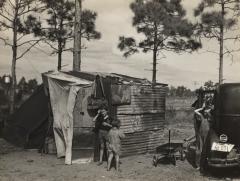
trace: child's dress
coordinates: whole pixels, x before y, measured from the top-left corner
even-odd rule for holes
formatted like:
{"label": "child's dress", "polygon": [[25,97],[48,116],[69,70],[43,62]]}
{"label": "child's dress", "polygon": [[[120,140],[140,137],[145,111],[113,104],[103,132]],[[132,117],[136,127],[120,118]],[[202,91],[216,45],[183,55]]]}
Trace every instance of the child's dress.
{"label": "child's dress", "polygon": [[110,152],[114,152],[112,153],[120,155],[121,153],[121,139],[125,137],[124,133],[120,130],[116,128],[112,128],[109,132],[109,146],[108,151]]}

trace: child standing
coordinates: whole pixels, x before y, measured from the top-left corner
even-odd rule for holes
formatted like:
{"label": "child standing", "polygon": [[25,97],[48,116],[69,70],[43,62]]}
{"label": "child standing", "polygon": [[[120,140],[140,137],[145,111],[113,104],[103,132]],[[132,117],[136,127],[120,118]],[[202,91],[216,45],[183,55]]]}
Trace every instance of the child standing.
{"label": "child standing", "polygon": [[108,133],[112,126],[111,123],[111,119],[108,115],[107,109],[103,107],[104,108],[102,108],[98,110],[98,114],[94,117],[93,122],[95,122],[95,126],[94,130],[98,137],[100,145],[100,157],[98,165],[102,165],[103,162],[104,150],[108,148]]}
{"label": "child standing", "polygon": [[108,154],[108,162],[107,169],[109,172],[111,165],[111,164],[113,157],[115,157],[116,165],[116,170],[119,171],[119,157],[121,153],[121,139],[125,137],[124,133],[120,130],[119,131],[120,123],[118,120],[114,120],[112,123],[112,128],[110,130],[108,135],[109,139]]}

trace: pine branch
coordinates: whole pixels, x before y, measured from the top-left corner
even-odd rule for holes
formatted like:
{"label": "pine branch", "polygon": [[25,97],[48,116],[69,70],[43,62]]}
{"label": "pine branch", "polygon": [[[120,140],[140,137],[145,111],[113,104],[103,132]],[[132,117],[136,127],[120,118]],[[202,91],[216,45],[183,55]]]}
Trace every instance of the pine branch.
{"label": "pine branch", "polygon": [[[2,13],[3,15],[4,13],[7,18],[6,14],[9,16],[13,18],[14,16],[14,15],[9,13],[9,12],[4,5],[2,8]],[[10,18],[9,17],[9,19],[10,19]]]}
{"label": "pine branch", "polygon": [[219,55],[219,52],[212,51],[210,50],[206,50],[206,52],[211,53],[218,55]]}
{"label": "pine branch", "polygon": [[238,10],[234,7],[227,7],[229,6],[223,8],[228,9],[232,11]]}
{"label": "pine branch", "polygon": [[13,46],[11,43],[9,43],[7,38],[0,37],[0,41],[1,40],[6,44],[4,45]]}
{"label": "pine branch", "polygon": [[19,16],[21,16],[28,13],[32,12],[36,12],[42,10],[43,10],[47,7],[46,6],[42,6],[40,7],[35,7],[31,9],[27,8],[29,9],[22,11],[24,12],[19,13]]}
{"label": "pine branch", "polygon": [[[61,50],[64,52],[65,51],[69,51],[73,52],[73,48],[70,48],[66,49]],[[82,48],[81,47],[81,49],[82,49]]]}
{"label": "pine branch", "polygon": [[222,39],[225,41],[226,40],[236,40],[234,41],[240,40],[240,35],[235,36],[237,37],[230,37]]}
{"label": "pine branch", "polygon": [[15,8],[15,5],[11,2],[13,1],[9,0],[8,1],[12,8]]}
{"label": "pine branch", "polygon": [[37,44],[42,40],[39,40],[34,43],[33,44],[29,43],[30,45],[31,46],[27,48],[20,56],[16,58],[16,60],[20,59],[27,53]]}
{"label": "pine branch", "polygon": [[29,34],[24,34],[18,38],[17,41],[19,41],[24,37],[28,35]]}
{"label": "pine branch", "polygon": [[56,51],[59,50],[50,43],[48,41],[44,41],[44,43],[45,43],[50,46],[50,47]]}
{"label": "pine branch", "polygon": [[226,0],[222,2],[226,5],[227,4],[240,3],[235,0]]}
{"label": "pine branch", "polygon": [[159,45],[161,44],[169,38],[169,36],[166,36],[166,37],[157,43],[157,47],[161,46]]}
{"label": "pine branch", "polygon": [[205,37],[209,39],[210,39],[214,38],[219,39],[220,37],[212,33],[205,33],[204,31],[203,36]]}
{"label": "pine branch", "polygon": [[17,45],[19,47],[20,47],[27,44],[31,44],[33,42],[38,42],[43,40],[44,39],[39,39],[37,40],[29,40]]}
{"label": "pine branch", "polygon": [[231,56],[231,61],[233,62],[234,57],[233,53],[238,52],[240,51],[240,47],[239,49],[231,50],[230,50],[226,47],[224,47],[227,51],[222,54],[225,55],[227,54],[227,56]]}
{"label": "pine branch", "polygon": [[175,52],[179,53],[183,51],[188,53],[192,53],[193,51],[194,50],[190,50],[189,48],[189,50],[184,48],[183,46],[183,48],[179,47],[180,48],[171,47],[167,45],[165,45],[160,49],[157,51],[162,50],[173,52]]}
{"label": "pine branch", "polygon": [[237,52],[239,52],[240,50],[240,48],[234,50],[234,49],[231,50],[226,47],[225,48],[227,51],[224,52],[223,55],[227,54],[231,54]]}
{"label": "pine branch", "polygon": [[2,13],[0,13],[0,16],[5,19],[12,23],[13,23],[13,19],[12,21],[9,17],[6,16]]}
{"label": "pine branch", "polygon": [[[21,5],[23,6],[19,6],[19,8],[18,8],[20,12],[18,13],[20,14],[24,12],[26,8],[26,5]],[[21,12],[20,10],[21,8]]]}
{"label": "pine branch", "polygon": [[13,29],[13,27],[7,24],[5,23],[7,22],[4,22],[0,21],[0,26],[5,27],[7,29]]}

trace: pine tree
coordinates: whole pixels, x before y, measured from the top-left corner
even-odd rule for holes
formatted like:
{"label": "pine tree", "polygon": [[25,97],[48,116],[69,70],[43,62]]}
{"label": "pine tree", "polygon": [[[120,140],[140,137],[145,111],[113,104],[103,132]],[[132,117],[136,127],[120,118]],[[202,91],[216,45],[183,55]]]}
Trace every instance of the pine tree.
{"label": "pine tree", "polygon": [[[67,43],[73,40],[73,36],[74,32],[73,31],[75,11],[75,6],[73,2],[66,0],[42,0],[46,4],[48,17],[46,21],[48,26],[43,30],[44,34],[43,35],[47,38],[46,42],[53,50],[52,54],[58,54],[58,70],[60,70],[62,65],[62,55],[64,51],[72,51],[72,47],[67,46]],[[82,24],[81,27],[81,38],[84,38],[89,41],[93,39],[98,39],[102,36],[97,30],[96,32],[95,23],[97,15],[94,11],[86,10],[82,11],[81,20]]]}
{"label": "pine tree", "polygon": [[230,55],[231,57],[233,53],[240,50],[240,48],[235,49],[231,49],[231,48],[227,46],[226,41],[231,41],[235,42],[240,40],[240,36],[239,32],[238,23],[238,18],[240,11],[240,0],[202,0],[201,2],[195,10],[195,16],[200,18],[199,27],[199,34],[203,37],[209,39],[214,39],[218,42],[219,46],[219,51],[217,52],[219,56],[219,84],[223,83],[223,60],[225,55]]}
{"label": "pine tree", "polygon": [[121,51],[124,51],[124,56],[127,57],[135,53],[138,53],[140,48],[144,53],[152,52],[153,56],[153,68],[152,83],[155,84],[156,82],[156,77],[157,67],[156,69],[158,55],[165,51],[173,51],[178,53],[184,51],[188,51],[190,52],[197,49],[201,47],[201,44],[195,40],[194,36],[194,25],[188,21],[185,17],[186,13],[181,4],[181,0],[150,0],[146,1],[142,0],[136,0],[129,6],[134,14],[133,21],[132,25],[136,28],[138,33],[144,34],[145,39],[138,42],[132,37],[126,37],[122,36],[118,39],[120,41],[118,46]]}
{"label": "pine tree", "polygon": [[1,40],[8,46],[12,47],[12,59],[11,76],[12,78],[10,92],[10,113],[13,113],[14,109],[15,96],[16,80],[16,68],[17,60],[21,59],[24,55],[28,53],[33,47],[39,43],[40,39],[36,39],[33,35],[38,37],[41,33],[41,23],[37,17],[35,16],[37,12],[43,11],[44,7],[39,0],[0,0],[0,31],[6,31],[10,34],[10,38],[4,36],[0,36],[0,40]]}

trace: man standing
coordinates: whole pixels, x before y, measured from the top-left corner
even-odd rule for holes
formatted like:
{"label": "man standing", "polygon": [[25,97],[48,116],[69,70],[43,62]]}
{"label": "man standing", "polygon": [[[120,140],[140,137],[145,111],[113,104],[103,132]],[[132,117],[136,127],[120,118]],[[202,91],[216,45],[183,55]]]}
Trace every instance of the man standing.
{"label": "man standing", "polygon": [[213,108],[212,103],[212,102],[209,97],[208,99],[205,100],[202,107],[194,111],[195,113],[194,118],[195,116],[194,128],[195,126],[196,140],[196,144],[197,142],[196,149],[196,165],[198,169],[199,167],[202,172],[205,166],[205,163],[207,155],[207,139],[210,129],[210,123],[212,123],[212,119],[211,112]]}

